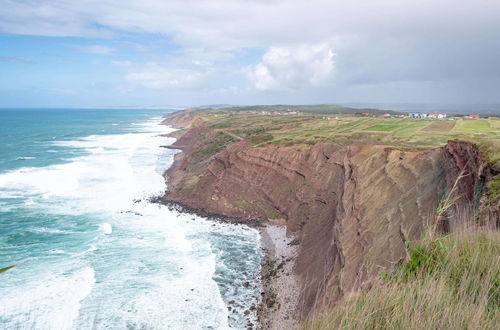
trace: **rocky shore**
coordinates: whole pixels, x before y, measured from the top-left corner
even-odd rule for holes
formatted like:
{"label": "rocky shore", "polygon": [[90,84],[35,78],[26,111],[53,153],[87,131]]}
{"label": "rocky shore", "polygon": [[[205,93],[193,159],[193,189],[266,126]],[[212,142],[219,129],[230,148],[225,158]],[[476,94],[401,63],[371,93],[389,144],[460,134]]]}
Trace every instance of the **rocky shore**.
{"label": "rocky shore", "polygon": [[287,235],[285,225],[272,224],[265,220],[253,219],[246,219],[217,214],[201,209],[166,200],[160,196],[151,198],[151,202],[163,204],[176,211],[199,215],[212,221],[237,224],[244,224],[259,230],[261,238],[261,246],[264,252],[264,259],[261,271],[261,278],[262,288],[260,305],[257,309],[259,324],[256,329],[274,329],[278,330],[293,329],[298,323],[296,308],[298,306],[299,290],[298,280],[293,270],[297,253],[297,239],[292,235]]}
{"label": "rocky shore", "polygon": [[292,329],[298,325],[297,310],[299,295],[299,283],[293,269],[297,253],[296,241],[294,236],[287,236],[285,226],[268,224],[261,229],[261,239],[263,248],[266,253],[266,259],[262,269],[262,279],[264,291],[263,299],[259,313],[259,318],[262,329]]}

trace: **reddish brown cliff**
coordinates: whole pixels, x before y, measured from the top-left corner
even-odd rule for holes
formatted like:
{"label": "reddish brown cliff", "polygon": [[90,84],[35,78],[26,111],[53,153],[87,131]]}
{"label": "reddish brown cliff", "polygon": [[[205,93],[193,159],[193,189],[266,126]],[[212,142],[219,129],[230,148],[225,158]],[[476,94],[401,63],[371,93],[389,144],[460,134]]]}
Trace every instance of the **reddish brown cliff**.
{"label": "reddish brown cliff", "polygon": [[405,243],[422,238],[424,230],[434,223],[438,206],[443,199],[449,197],[457,178],[462,176],[456,185],[456,205],[445,213],[446,230],[452,230],[460,215],[471,214],[477,209],[484,184],[494,171],[482,159],[477,149],[471,143],[449,142],[445,147],[422,151],[404,151],[380,145],[340,145],[333,143],[320,143],[312,145],[252,147],[247,141],[235,142],[214,155],[204,158],[198,152],[203,144],[215,134],[201,122],[186,131],[173,146],[184,150],[167,174],[168,188],[165,199],[218,214],[266,220],[283,219],[289,232],[296,233],[300,240],[299,251],[294,270],[300,279],[302,291],[298,308],[303,318],[312,312],[330,306],[347,293],[358,288],[369,287],[374,277],[385,271],[390,271],[406,257]]}

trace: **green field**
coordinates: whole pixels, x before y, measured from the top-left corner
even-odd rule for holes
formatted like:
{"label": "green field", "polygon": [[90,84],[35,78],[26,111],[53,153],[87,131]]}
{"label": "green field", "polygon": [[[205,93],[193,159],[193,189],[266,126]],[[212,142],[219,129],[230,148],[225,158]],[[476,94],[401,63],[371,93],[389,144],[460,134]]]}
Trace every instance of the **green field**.
{"label": "green field", "polygon": [[343,144],[348,144],[360,141],[367,143],[385,145],[402,148],[418,149],[443,146],[448,140],[461,140],[474,142],[489,150],[489,155],[492,159],[500,159],[500,118],[495,117],[473,120],[460,119],[456,120],[443,120],[396,118],[384,118],[372,116],[359,116],[338,114],[334,117],[325,117],[324,115],[306,114],[289,115],[289,114],[272,115],[255,112],[228,112],[220,113],[208,111],[199,111],[198,113],[212,129],[229,133],[247,140],[258,146],[271,144],[280,145],[311,144],[327,141]]}
{"label": "green field", "polygon": [[402,127],[402,125],[396,125],[398,124],[393,125],[387,124],[384,125],[380,124],[381,125],[376,125],[366,128],[365,129],[365,130],[370,131],[377,131],[388,132],[393,131],[397,129]]}

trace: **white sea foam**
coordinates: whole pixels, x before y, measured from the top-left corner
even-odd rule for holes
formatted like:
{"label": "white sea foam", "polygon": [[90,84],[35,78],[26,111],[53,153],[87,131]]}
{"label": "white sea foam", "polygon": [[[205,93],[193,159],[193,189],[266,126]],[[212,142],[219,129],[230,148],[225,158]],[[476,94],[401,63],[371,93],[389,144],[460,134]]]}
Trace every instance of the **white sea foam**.
{"label": "white sea foam", "polygon": [[104,234],[107,235],[111,234],[112,232],[112,226],[108,223],[102,223],[100,227]]}
{"label": "white sea foam", "polygon": [[[15,288],[2,293],[0,297],[0,315],[2,315],[2,325],[7,329],[68,329],[72,327],[74,321],[78,315],[80,307],[80,302],[89,295],[95,283],[95,276],[94,269],[90,267],[85,267],[68,274],[50,275],[41,278],[28,284],[22,290]],[[35,276],[41,276],[39,273]]]}
{"label": "white sea foam", "polygon": [[53,249],[49,251],[52,254],[65,254],[66,252],[64,250],[58,249]]}
{"label": "white sea foam", "polygon": [[34,233],[41,233],[60,234],[70,234],[74,233],[74,232],[66,230],[62,230],[53,228],[39,227],[35,228],[32,228],[28,230]]}
{"label": "white sea foam", "polygon": [[[174,151],[159,147],[173,141],[158,135],[170,132],[170,128],[158,125],[159,118],[145,123],[137,123],[141,132],[110,135],[94,135],[71,141],[57,141],[53,145],[81,149],[86,155],[77,157],[68,163],[38,168],[24,168],[0,174],[0,197],[24,196],[36,201],[36,206],[48,214],[71,216],[91,215],[101,230],[79,253],[71,253],[74,262],[85,265],[92,261],[92,274],[88,270],[70,275],[56,275],[52,278],[35,278],[27,285],[17,288],[34,317],[43,322],[51,320],[50,326],[40,326],[49,329],[91,329],[98,318],[97,328],[120,328],[133,327],[181,329],[211,327],[215,329],[229,328],[227,310],[214,277],[217,257],[210,244],[203,235],[216,229],[222,233],[235,231],[234,227],[221,226],[214,229],[213,224],[191,215],[181,214],[147,201],[149,197],[162,193],[165,189],[162,173],[165,167],[158,164],[158,159],[166,157],[171,161]],[[21,306],[22,302],[15,299],[13,306],[0,315],[10,315],[13,320],[21,320],[27,309]],[[71,231],[38,227],[31,231],[53,234],[65,234]],[[60,257],[55,249],[48,252],[54,257]],[[75,293],[72,285],[82,285]],[[61,284],[61,292],[56,290],[58,280]],[[54,302],[60,298],[67,306]],[[94,268],[98,282],[94,285]],[[65,294],[73,294],[70,300]]]}
{"label": "white sea foam", "polygon": [[101,153],[105,151],[106,150],[102,147],[97,147],[95,148],[90,148],[84,149],[88,152],[93,153]]}
{"label": "white sea foam", "polygon": [[97,250],[97,247],[95,245],[91,245],[89,249],[85,250],[84,253],[86,253],[93,252]]}

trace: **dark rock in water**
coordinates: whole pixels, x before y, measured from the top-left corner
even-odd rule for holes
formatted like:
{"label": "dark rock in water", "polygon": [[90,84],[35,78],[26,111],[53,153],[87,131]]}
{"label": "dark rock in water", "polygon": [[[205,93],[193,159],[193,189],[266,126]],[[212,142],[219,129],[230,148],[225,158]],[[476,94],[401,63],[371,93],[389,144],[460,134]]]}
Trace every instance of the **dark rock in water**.
{"label": "dark rock in water", "polygon": [[245,288],[249,287],[250,285],[250,283],[248,282],[244,282],[243,285]]}

